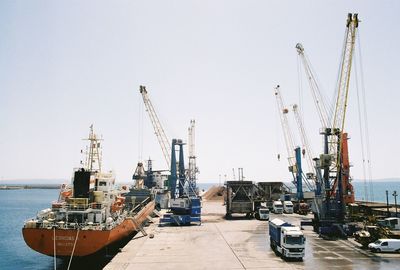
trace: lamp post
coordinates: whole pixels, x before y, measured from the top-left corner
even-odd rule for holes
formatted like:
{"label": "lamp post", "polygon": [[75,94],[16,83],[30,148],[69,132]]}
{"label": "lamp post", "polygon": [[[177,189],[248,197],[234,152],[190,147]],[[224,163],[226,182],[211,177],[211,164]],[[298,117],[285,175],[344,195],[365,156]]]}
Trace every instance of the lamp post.
{"label": "lamp post", "polygon": [[387,216],[390,217],[389,204],[389,197],[388,190],[386,190],[386,194],[387,208]]}
{"label": "lamp post", "polygon": [[394,191],[392,195],[394,196],[395,202],[395,208],[396,218],[397,216],[397,197],[398,195],[396,191]]}

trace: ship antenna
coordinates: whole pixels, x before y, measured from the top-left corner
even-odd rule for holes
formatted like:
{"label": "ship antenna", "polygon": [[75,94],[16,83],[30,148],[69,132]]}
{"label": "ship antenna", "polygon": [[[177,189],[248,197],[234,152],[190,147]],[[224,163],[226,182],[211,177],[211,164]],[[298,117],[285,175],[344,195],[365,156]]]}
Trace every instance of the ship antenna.
{"label": "ship antenna", "polygon": [[91,172],[96,171],[101,171],[101,145],[99,141],[103,140],[96,137],[98,136],[94,133],[93,124],[90,127],[90,131],[89,136],[87,139],[83,139],[89,141],[89,148],[86,152],[86,170]]}

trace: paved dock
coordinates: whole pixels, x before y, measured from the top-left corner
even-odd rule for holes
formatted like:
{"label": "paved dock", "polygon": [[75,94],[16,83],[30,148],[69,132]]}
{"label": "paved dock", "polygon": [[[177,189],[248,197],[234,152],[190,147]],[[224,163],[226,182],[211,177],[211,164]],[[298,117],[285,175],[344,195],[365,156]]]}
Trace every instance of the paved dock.
{"label": "paved dock", "polygon": [[[306,237],[306,255],[303,261],[286,261],[277,256],[271,249],[269,245],[268,228],[268,221],[250,220],[243,218],[228,220],[223,219],[225,208],[220,201],[203,202],[202,215],[203,222],[200,226],[176,227],[159,227],[157,218],[146,230],[149,236],[143,236],[139,232],[112,260],[104,269],[110,270],[125,269],[149,269],[153,270],[162,269],[295,269],[399,269],[400,261],[400,254],[376,254],[360,249],[359,245],[351,240],[326,241],[320,238],[309,227],[304,230]],[[296,214],[285,215],[276,215],[295,224],[300,224],[300,219],[305,218]],[[154,234],[154,238],[149,238],[150,234]],[[271,213],[272,218],[276,217]]]}

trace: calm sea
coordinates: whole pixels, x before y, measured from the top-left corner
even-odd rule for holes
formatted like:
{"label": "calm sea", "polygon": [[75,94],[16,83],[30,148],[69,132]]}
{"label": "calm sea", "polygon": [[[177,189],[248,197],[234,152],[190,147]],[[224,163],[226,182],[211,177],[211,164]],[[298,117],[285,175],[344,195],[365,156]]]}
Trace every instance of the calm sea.
{"label": "calm sea", "polygon": [[[369,183],[365,184],[361,181],[353,181],[352,183],[354,187],[355,191],[356,199],[359,200],[365,200],[379,202],[386,202],[386,190],[388,190],[389,196],[389,204],[395,204],[393,193],[395,190],[399,195],[400,191],[400,179],[397,180],[389,181],[373,181],[370,185]],[[397,203],[400,204],[400,197],[397,197]],[[365,192],[365,187],[367,188],[367,192]]]}
{"label": "calm sea", "polygon": [[[23,239],[21,229],[24,221],[36,215],[37,211],[49,207],[51,201],[56,200],[58,196],[58,190],[54,189],[29,189],[25,190],[0,190],[0,216],[3,220],[0,223],[0,270],[17,269],[54,269],[54,262],[52,257],[46,256],[31,250],[25,243]],[[391,194],[395,191],[400,192],[400,181],[373,182],[372,185],[367,185],[369,197],[371,201],[371,190],[373,190],[374,201],[386,202],[385,190],[389,191],[389,199],[390,203],[394,203],[394,199]],[[71,269],[100,269],[111,259],[113,254],[108,254],[110,255],[100,259],[80,261],[75,259],[73,260]],[[353,181],[357,199],[365,199],[364,182]],[[57,259],[57,269],[66,269],[69,262]],[[217,183],[198,183],[199,188],[206,190]]]}
{"label": "calm sea", "polygon": [[0,223],[0,269],[54,269],[53,258],[40,254],[30,249],[25,243],[22,236],[22,227],[25,220],[36,215],[37,211],[49,207],[51,201],[56,200],[58,196],[58,190],[54,189],[28,189],[24,190],[0,190],[0,216],[2,220]]}

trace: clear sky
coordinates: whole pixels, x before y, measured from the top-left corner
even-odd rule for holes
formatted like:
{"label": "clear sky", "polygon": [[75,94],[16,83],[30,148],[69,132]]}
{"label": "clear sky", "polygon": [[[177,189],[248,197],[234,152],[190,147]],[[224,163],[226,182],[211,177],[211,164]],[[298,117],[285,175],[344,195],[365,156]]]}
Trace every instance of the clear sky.
{"label": "clear sky", "polygon": [[[196,150],[200,182],[218,181],[219,175],[232,177],[232,168],[243,167],[247,179],[256,181],[289,180],[284,143],[276,109],[273,87],[279,83],[287,104],[300,103],[304,109],[304,120],[315,152],[320,153],[322,149],[317,115],[304,75],[301,92],[298,81],[296,43],[302,42],[321,83],[321,87],[327,96],[332,95],[337,79],[347,12],[359,13],[361,21],[359,28],[369,125],[372,172],[372,178],[398,177],[398,157],[400,149],[399,95],[400,1],[158,1],[12,1],[0,0],[0,175],[1,179],[52,178],[69,179],[81,158],[80,153],[92,122],[96,131],[104,137],[104,167],[115,170],[119,181],[130,180],[140,155],[153,158],[155,169],[165,168],[165,162],[148,117],[144,112],[138,85],[145,85],[169,138],[186,138],[190,119],[196,119]],[[363,178],[356,91],[353,74],[346,129],[350,134],[350,155],[353,178]],[[143,145],[139,147],[139,136],[143,136]],[[276,157],[279,152],[282,157],[279,162]],[[293,121],[291,128],[297,130]]]}

